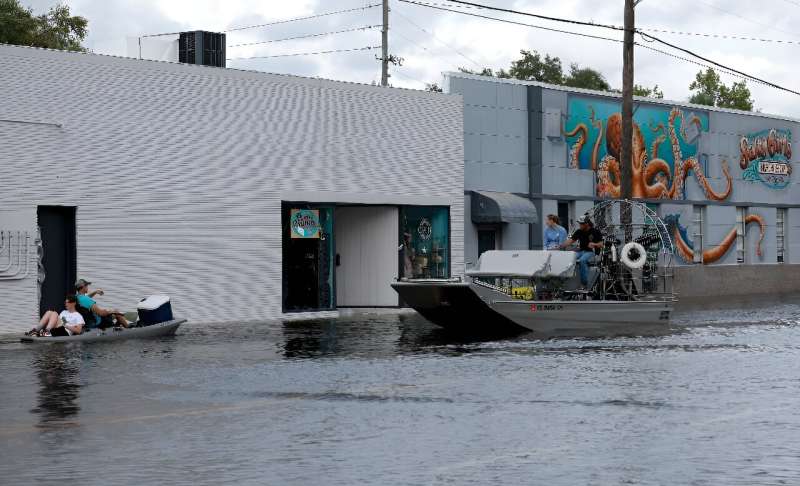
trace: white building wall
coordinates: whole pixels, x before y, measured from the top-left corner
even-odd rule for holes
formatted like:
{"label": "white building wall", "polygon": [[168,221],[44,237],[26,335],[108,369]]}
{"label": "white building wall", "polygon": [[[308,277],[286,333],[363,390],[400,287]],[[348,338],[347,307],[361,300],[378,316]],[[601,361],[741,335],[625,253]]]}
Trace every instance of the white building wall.
{"label": "white building wall", "polygon": [[[277,75],[0,45],[0,162],[0,206],[4,211],[21,210],[34,213],[37,205],[77,205],[78,274],[107,290],[100,304],[128,309],[143,295],[162,292],[172,295],[174,313],[196,320],[263,319],[281,317],[281,199],[306,192],[337,200],[381,204],[443,204],[451,206],[451,270],[455,276],[463,269],[463,121],[461,97]],[[39,314],[35,278],[0,284],[6,315],[27,326]],[[9,322],[0,322],[0,330],[18,329]]]}

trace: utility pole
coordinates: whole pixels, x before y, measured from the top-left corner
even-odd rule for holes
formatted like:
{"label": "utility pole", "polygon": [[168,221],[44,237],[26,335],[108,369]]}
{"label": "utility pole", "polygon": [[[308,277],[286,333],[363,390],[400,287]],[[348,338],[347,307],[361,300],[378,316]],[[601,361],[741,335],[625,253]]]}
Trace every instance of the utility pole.
{"label": "utility pole", "polygon": [[388,53],[388,40],[389,18],[389,0],[382,0],[383,20],[381,35],[382,33],[382,54],[381,59],[382,63],[381,86],[387,86],[389,77],[388,70],[388,66],[390,61]]}
{"label": "utility pole", "polygon": [[629,200],[632,196],[632,150],[633,128],[633,96],[634,74],[634,30],[635,20],[634,16],[635,0],[625,0],[624,13],[623,75],[622,100],[622,136],[621,159],[621,197]]}

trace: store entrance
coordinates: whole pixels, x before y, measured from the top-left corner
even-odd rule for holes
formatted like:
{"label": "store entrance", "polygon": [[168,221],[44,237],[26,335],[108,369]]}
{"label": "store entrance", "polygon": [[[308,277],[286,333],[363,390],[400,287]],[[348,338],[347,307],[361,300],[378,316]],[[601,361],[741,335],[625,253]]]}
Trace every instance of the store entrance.
{"label": "store entrance", "polygon": [[43,250],[42,267],[44,278],[41,282],[40,304],[40,315],[49,310],[58,310],[63,308],[65,295],[74,292],[74,284],[76,280],[76,212],[74,207],[50,206],[38,206],[37,216]]}
{"label": "store entrance", "polygon": [[304,204],[294,204],[284,203],[282,208],[283,288],[283,312],[292,312],[329,310],[334,308],[333,284],[332,208],[315,206]]}

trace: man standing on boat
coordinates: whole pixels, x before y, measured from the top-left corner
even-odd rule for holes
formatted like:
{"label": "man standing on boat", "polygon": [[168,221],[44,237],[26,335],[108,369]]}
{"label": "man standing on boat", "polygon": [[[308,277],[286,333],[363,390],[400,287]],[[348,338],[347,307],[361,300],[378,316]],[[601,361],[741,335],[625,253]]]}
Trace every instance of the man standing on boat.
{"label": "man standing on boat", "polygon": [[113,319],[115,315],[117,324],[127,328],[128,324],[123,314],[117,310],[109,310],[99,307],[94,299],[95,295],[104,295],[103,289],[98,289],[94,291],[89,291],[90,282],[84,279],[80,279],[76,282],[75,287],[79,306],[90,311],[92,315],[87,321],[87,328],[110,327],[114,325]]}
{"label": "man standing on boat", "polygon": [[579,264],[579,271],[581,284],[583,288],[588,287],[589,263],[594,256],[598,254],[603,245],[603,240],[602,233],[594,227],[590,218],[586,214],[578,219],[579,229],[575,231],[567,241],[560,245],[560,248],[566,248],[577,242],[579,243],[579,248],[577,252],[577,260]]}

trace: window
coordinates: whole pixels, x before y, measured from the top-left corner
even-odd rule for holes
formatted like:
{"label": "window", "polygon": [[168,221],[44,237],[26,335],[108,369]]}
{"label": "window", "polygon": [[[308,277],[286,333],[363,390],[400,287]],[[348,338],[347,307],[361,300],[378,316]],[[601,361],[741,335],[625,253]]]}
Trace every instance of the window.
{"label": "window", "polygon": [[693,233],[692,237],[693,247],[693,263],[703,263],[704,234],[705,206],[694,205],[693,208]]}
{"label": "window", "polygon": [[745,229],[747,208],[743,207],[736,207],[736,245],[737,263],[745,263]]}
{"label": "window", "polygon": [[445,207],[421,206],[406,206],[401,208],[400,217],[401,264],[399,275],[405,278],[449,278],[450,274],[449,259],[450,248],[449,233],[449,209]]}
{"label": "window", "polygon": [[785,263],[785,230],[786,212],[786,208],[777,208],[776,213],[776,243],[777,263]]}

